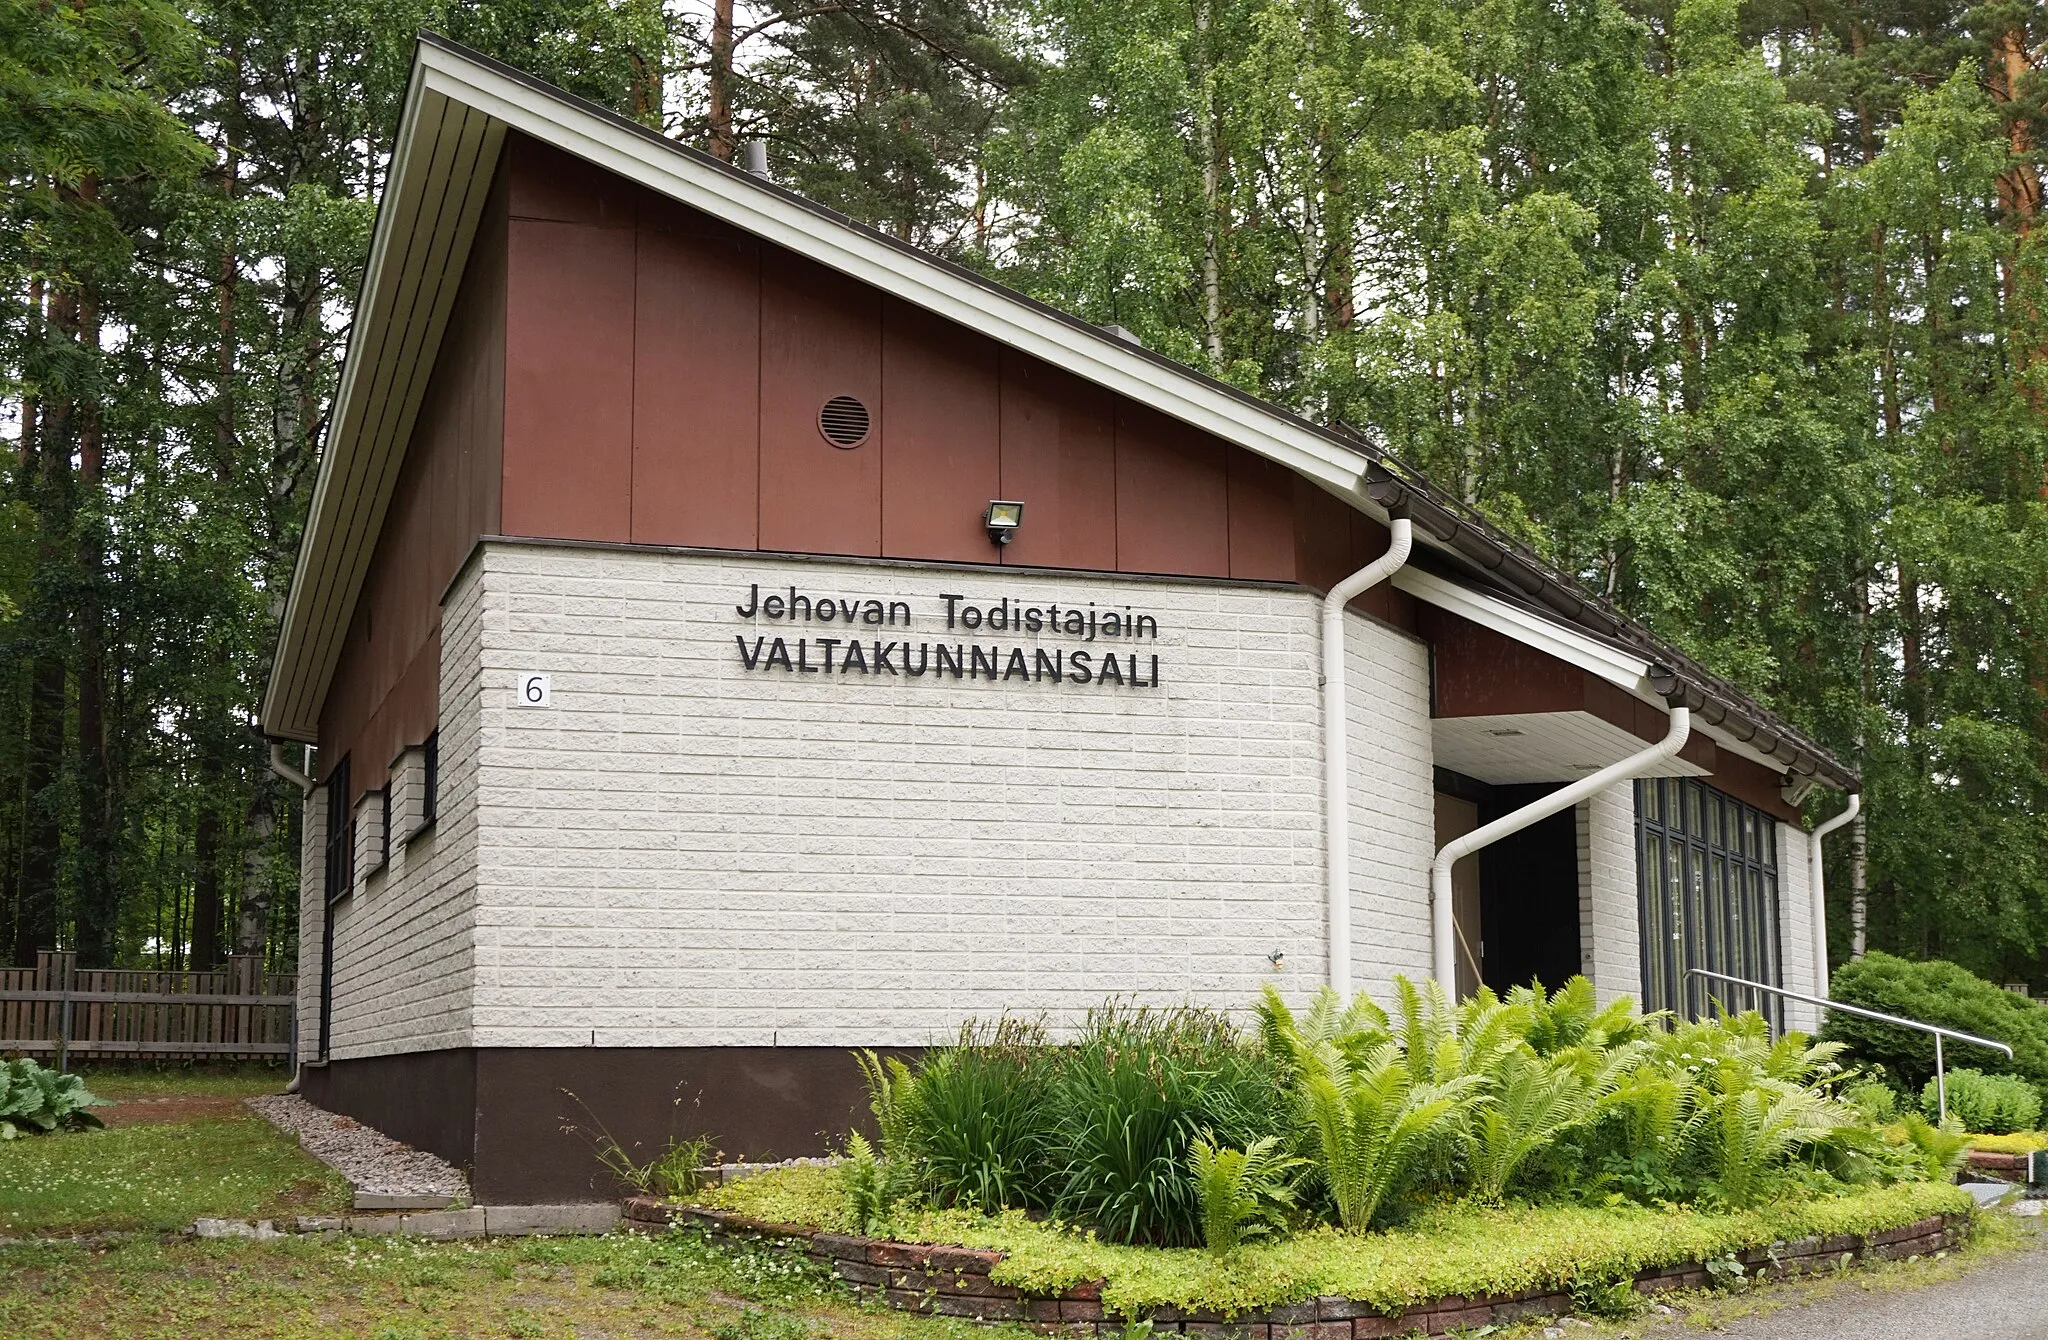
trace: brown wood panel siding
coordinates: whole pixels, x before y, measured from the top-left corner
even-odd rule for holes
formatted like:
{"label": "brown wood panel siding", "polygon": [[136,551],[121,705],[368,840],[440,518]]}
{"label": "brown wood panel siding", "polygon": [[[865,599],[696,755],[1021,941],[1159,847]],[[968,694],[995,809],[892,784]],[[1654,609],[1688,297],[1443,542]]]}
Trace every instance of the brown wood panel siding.
{"label": "brown wood panel siding", "polygon": [[1224,442],[1181,426],[1149,407],[1123,401],[1116,414],[1117,532],[1118,567],[1122,571],[1226,578],[1230,575],[1228,497]]}
{"label": "brown wood panel siding", "polygon": [[512,217],[596,226],[632,228],[642,201],[653,198],[650,192],[630,181],[561,150],[513,132],[507,135],[503,163],[510,166],[509,211]]}
{"label": "brown wood panel siding", "polygon": [[1024,523],[1001,556],[1004,563],[1112,572],[1117,569],[1114,398],[1111,393],[1028,356],[1006,349],[1001,352],[1001,497],[1025,501]]}
{"label": "brown wood panel siding", "polygon": [[481,219],[462,281],[322,711],[318,760],[323,780],[344,757],[353,759],[350,776],[354,795],[385,785],[387,765],[406,747],[423,741],[438,725],[440,597],[479,535],[499,532],[506,346],[507,174],[501,172]]}
{"label": "brown wood panel siding", "polygon": [[[877,291],[790,252],[765,251],[762,266],[760,402],[760,545],[770,551],[876,556],[882,552],[882,457],[887,444],[888,416],[881,385],[881,295]],[[864,444],[848,450],[836,447],[821,435],[817,417],[825,401],[843,393],[863,401],[871,416],[871,430]]]}
{"label": "brown wood panel siding", "polygon": [[627,541],[631,538],[635,229],[518,218],[511,219],[502,519],[509,533],[557,538]]}
{"label": "brown wood panel siding", "polygon": [[1421,633],[1433,649],[1433,716],[1460,717],[1597,710],[1598,699],[1589,702],[1588,681],[1599,682],[1579,668],[1442,609],[1425,605],[1419,617]]}
{"label": "brown wood panel siding", "polygon": [[1001,485],[999,363],[995,342],[892,298],[883,303],[882,400],[889,410],[888,435],[882,455],[882,554],[893,557],[989,562],[998,556],[982,522],[989,501],[999,495]]}
{"label": "brown wood panel siding", "polygon": [[1227,525],[1230,576],[1240,579],[1290,581],[1298,575],[1292,481],[1300,477],[1277,463],[1232,446],[1226,453],[1228,492]]}
{"label": "brown wood panel siding", "polygon": [[[1757,807],[1773,817],[1804,828],[1800,810],[1786,802],[1782,793],[1783,775],[1725,749],[1719,749],[1707,783]],[[1780,867],[1782,871],[1785,859],[1780,855]]]}
{"label": "brown wood panel siding", "polygon": [[650,197],[641,211],[638,237],[633,359],[633,441],[630,489],[632,540],[644,543],[752,549],[759,543],[758,523],[760,395],[760,248],[756,242],[697,213]]}

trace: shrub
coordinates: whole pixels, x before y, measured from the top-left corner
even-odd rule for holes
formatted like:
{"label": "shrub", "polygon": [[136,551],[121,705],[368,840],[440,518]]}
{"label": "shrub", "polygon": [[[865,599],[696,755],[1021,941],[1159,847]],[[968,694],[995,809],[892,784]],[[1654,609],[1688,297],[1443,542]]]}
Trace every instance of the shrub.
{"label": "shrub", "polygon": [[[1948,1112],[1965,1131],[1999,1135],[2035,1129],[2042,1112],[2041,1093],[2025,1080],[2011,1075],[1988,1075],[1974,1069],[1962,1068],[1946,1072]],[[1930,1079],[1921,1094],[1921,1107],[1930,1121],[1940,1117],[1940,1092],[1937,1080]]]}
{"label": "shrub", "polygon": [[0,1139],[102,1126],[89,1108],[110,1105],[89,1092],[78,1075],[46,1069],[30,1058],[0,1062]]}
{"label": "shrub", "polygon": [[[1835,1000],[1968,1032],[2008,1044],[2014,1051],[2013,1059],[1985,1049],[1968,1048],[1969,1058],[1984,1072],[2020,1075],[2038,1088],[2048,1088],[2048,1007],[2009,991],[1947,961],[1913,962],[1877,951],[1842,966],[1832,977],[1830,991]],[[1863,1065],[1881,1065],[1912,1093],[1934,1075],[1933,1036],[1837,1012],[1827,1012],[1821,1037],[1846,1043],[1849,1057]],[[1950,1060],[1964,1044],[1949,1043]]]}

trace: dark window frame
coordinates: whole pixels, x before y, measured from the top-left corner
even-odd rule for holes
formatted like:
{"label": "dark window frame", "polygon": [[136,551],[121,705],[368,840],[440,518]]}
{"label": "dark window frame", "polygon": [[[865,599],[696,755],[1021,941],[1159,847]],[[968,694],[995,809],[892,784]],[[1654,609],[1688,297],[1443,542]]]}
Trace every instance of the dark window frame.
{"label": "dark window frame", "polygon": [[438,817],[438,734],[438,728],[429,734],[423,745],[424,759],[424,770],[421,826],[418,831],[423,832],[435,824]]}
{"label": "dark window frame", "polygon": [[1733,1009],[1757,1009],[1778,1029],[1784,1019],[1780,1000],[1765,993],[1710,983],[1686,974],[1695,967],[1778,986],[1783,985],[1781,896],[1776,820],[1760,809],[1694,778],[1639,779],[1635,786],[1643,1009],[1669,1009],[1682,1018],[1701,1018],[1716,1000]]}

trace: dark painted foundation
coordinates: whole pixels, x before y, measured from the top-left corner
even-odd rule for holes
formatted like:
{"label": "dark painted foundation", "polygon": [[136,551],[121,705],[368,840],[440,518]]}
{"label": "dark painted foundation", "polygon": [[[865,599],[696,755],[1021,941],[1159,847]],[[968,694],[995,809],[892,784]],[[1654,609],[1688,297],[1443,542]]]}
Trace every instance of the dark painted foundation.
{"label": "dark painted foundation", "polygon": [[301,1068],[302,1092],[310,1102],[353,1118],[467,1169],[480,1204],[562,1203],[614,1199],[622,1189],[597,1160],[592,1142],[613,1137],[636,1161],[649,1161],[672,1139],[708,1134],[728,1161],[819,1156],[838,1146],[848,1129],[869,1124],[866,1092],[852,1054],[845,1048],[477,1048],[343,1060]]}

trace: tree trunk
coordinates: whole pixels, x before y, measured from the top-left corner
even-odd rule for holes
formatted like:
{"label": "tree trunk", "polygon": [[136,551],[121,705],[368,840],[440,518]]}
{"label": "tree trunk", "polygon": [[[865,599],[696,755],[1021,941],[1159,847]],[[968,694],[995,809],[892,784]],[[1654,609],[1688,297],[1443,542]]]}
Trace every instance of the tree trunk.
{"label": "tree trunk", "polygon": [[711,44],[707,75],[709,136],[708,153],[725,163],[733,161],[735,148],[731,88],[732,72],[734,7],[733,0],[713,0],[713,14]]}
{"label": "tree trunk", "polygon": [[242,884],[236,939],[236,953],[261,957],[266,953],[273,889],[270,873],[272,842],[277,826],[272,797],[274,786],[261,780],[254,789],[245,823]]}
{"label": "tree trunk", "polygon": [[[88,400],[77,409],[79,498],[86,505],[74,512],[78,573],[75,612],[78,643],[77,728],[78,860],[74,945],[80,967],[99,968],[115,966],[119,904],[114,865],[120,829],[108,744],[104,585],[105,557],[100,496],[103,480],[102,422],[96,405]],[[97,295],[89,287],[80,304],[78,342],[96,359],[100,342]],[[89,195],[92,185],[88,180],[81,192]]]}
{"label": "tree trunk", "polygon": [[222,912],[219,874],[220,854],[219,817],[213,801],[221,781],[220,770],[209,758],[199,773],[200,808],[194,830],[194,883],[188,968],[194,971],[208,971],[220,966]]}
{"label": "tree trunk", "polygon": [[39,950],[56,948],[59,858],[61,841],[61,797],[59,784],[64,743],[66,680],[64,663],[53,647],[38,647],[32,662],[24,787],[23,851],[12,955],[16,967],[35,967]]}

